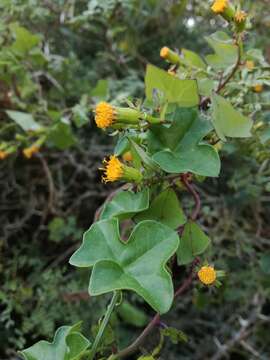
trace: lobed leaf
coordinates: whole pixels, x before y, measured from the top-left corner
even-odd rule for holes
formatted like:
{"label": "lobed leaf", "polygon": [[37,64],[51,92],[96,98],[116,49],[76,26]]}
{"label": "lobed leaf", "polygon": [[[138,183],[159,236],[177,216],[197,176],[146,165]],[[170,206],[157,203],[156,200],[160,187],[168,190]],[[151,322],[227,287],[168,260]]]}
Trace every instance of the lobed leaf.
{"label": "lobed leaf", "polygon": [[54,339],[52,343],[47,342],[42,340],[30,347],[20,352],[20,353],[24,358],[26,360],[75,360],[84,353],[91,343],[80,333],[77,325],[73,326],[62,326],[56,331]]}
{"label": "lobed leaf", "polygon": [[176,103],[179,105],[187,107],[191,107],[195,106],[199,104],[199,99],[197,83],[195,80],[182,80],[178,78],[167,73],[167,72],[152,65],[148,65],[147,67],[145,79],[146,95],[147,99],[153,100],[153,93],[155,89],[161,91],[163,95],[165,100],[170,103]]}
{"label": "lobed leaf", "polygon": [[173,301],[173,286],[171,277],[165,266],[170,257],[177,251],[179,240],[177,233],[168,227],[153,221],[144,221],[138,224],[134,229],[126,243],[121,242],[119,231],[119,224],[117,219],[110,219],[108,220],[102,220],[92,225],[89,230],[85,233],[82,246],[71,256],[70,264],[79,267],[93,267],[92,273],[90,279],[89,292],[92,296],[123,289],[132,290],[144,298],[147,303],[160,313],[164,313],[168,311]]}
{"label": "lobed leaf", "polygon": [[212,129],[211,123],[198,117],[198,112],[194,109],[185,109],[177,107],[174,114],[172,123],[170,127],[157,125],[151,127],[149,134],[149,148],[153,155],[153,160],[165,171],[169,173],[181,173],[190,172],[198,175],[215,177],[219,175],[220,169],[220,160],[218,154],[213,146],[202,142],[203,137],[207,135]]}
{"label": "lobed leaf", "polygon": [[229,101],[225,99],[221,96],[216,94],[212,94],[212,101],[213,107],[212,122],[216,131],[221,140],[226,141],[226,136],[231,137],[238,137],[242,138],[251,136],[252,120],[235,110]]}
{"label": "lobed leaf", "polygon": [[185,226],[183,233],[180,239],[179,246],[177,251],[178,265],[184,265],[188,264],[193,261],[196,256],[202,254],[210,244],[210,239],[201,229],[196,223],[192,221],[188,221]]}
{"label": "lobed leaf", "polygon": [[101,213],[100,218],[101,220],[105,219],[109,219],[115,217],[121,219],[129,218],[138,213],[145,210],[149,207],[149,189],[147,188],[141,192],[136,193],[131,191],[121,191],[116,194],[111,201],[105,204]]}
{"label": "lobed leaf", "polygon": [[135,221],[150,220],[155,220],[168,226],[175,229],[182,225],[186,222],[186,217],[181,206],[176,194],[172,189],[169,188],[159,194],[152,202],[149,208],[139,214],[135,217]]}

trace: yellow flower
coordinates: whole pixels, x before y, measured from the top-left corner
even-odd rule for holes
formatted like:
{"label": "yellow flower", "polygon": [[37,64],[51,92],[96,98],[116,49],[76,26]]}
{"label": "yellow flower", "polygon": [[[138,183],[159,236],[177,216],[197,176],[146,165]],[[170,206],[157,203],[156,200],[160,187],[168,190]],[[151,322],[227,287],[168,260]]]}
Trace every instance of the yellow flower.
{"label": "yellow flower", "polygon": [[4,160],[7,156],[8,157],[9,154],[5,151],[4,150],[0,150],[0,160]]}
{"label": "yellow flower", "polygon": [[247,60],[245,66],[246,64],[246,68],[250,71],[252,71],[254,69],[255,65],[253,61],[251,60]]}
{"label": "yellow flower", "polygon": [[247,17],[247,13],[243,11],[240,10],[236,12],[234,18],[237,23],[241,23],[245,21]]}
{"label": "yellow flower", "polygon": [[38,146],[34,145],[31,146],[27,148],[23,149],[23,153],[26,158],[30,159],[34,154],[38,153],[40,148]]}
{"label": "yellow flower", "polygon": [[255,84],[257,85],[253,86],[253,90],[257,93],[261,93],[263,90],[263,85],[259,84]]}
{"label": "yellow flower", "polygon": [[124,153],[122,157],[124,158],[122,159],[128,162],[132,161],[133,159],[132,153],[129,151],[128,151]]}
{"label": "yellow flower", "polygon": [[211,8],[214,13],[219,14],[223,13],[226,9],[228,6],[228,0],[215,0],[215,1]]}
{"label": "yellow flower", "polygon": [[111,155],[109,159],[109,160],[104,159],[103,162],[105,164],[105,168],[100,169],[103,170],[105,175],[102,177],[102,181],[106,182],[105,183],[109,182],[113,182],[119,180],[123,175],[123,165],[118,159],[115,155]]}
{"label": "yellow flower", "polygon": [[203,266],[198,272],[198,276],[200,281],[204,284],[206,285],[210,285],[214,283],[216,279],[217,275],[215,270],[213,267],[209,266]]}
{"label": "yellow flower", "polygon": [[168,57],[170,49],[167,47],[162,47],[162,49],[160,51],[160,57],[161,57],[165,59]]}
{"label": "yellow flower", "polygon": [[113,123],[116,117],[116,113],[115,108],[108,103],[106,102],[101,102],[96,106],[95,113],[95,121],[98,127],[101,128],[105,128],[110,127]]}
{"label": "yellow flower", "polygon": [[108,160],[104,159],[103,162],[105,165],[105,167],[100,169],[104,172],[104,176],[102,177],[102,181],[106,183],[109,182],[113,182],[119,180],[125,180],[129,182],[132,181],[139,183],[143,178],[143,177],[140,171],[134,168],[121,163],[115,155],[111,155]]}

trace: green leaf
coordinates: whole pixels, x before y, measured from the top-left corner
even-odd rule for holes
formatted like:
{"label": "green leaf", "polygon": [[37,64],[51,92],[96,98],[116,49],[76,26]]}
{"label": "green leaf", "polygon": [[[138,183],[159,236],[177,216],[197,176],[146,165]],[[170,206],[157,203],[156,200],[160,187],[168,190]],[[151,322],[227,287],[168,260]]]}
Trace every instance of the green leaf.
{"label": "green leaf", "polygon": [[188,221],[184,228],[183,234],[182,234],[177,252],[178,264],[180,265],[184,265],[188,264],[193,261],[196,256],[202,254],[206,249],[210,243],[210,239],[201,229],[196,223],[192,221]]}
{"label": "green leaf", "polygon": [[121,191],[116,194],[111,201],[105,204],[101,214],[100,219],[109,219],[115,217],[120,219],[131,218],[135,214],[144,210],[148,208],[149,204],[149,189],[147,188],[141,192],[135,193],[131,191]]}
{"label": "green leaf", "polygon": [[50,132],[48,137],[51,142],[58,148],[61,150],[63,150],[75,144],[76,140],[72,132],[71,127],[69,124],[62,121],[60,121],[54,126]]}
{"label": "green leaf", "polygon": [[206,64],[205,63],[199,55],[192,51],[186,49],[182,49],[182,53],[184,57],[184,61],[188,66],[193,67],[200,69],[204,69],[206,68]]}
{"label": "green leaf", "polygon": [[[129,140],[131,147],[132,154],[139,158],[139,162],[142,162],[145,166],[154,171],[158,169],[158,168],[156,164],[146,152],[135,142],[131,139],[129,137]],[[135,155],[134,153],[135,151]]]}
{"label": "green leaf", "polygon": [[89,288],[89,293],[93,296],[123,289],[132,290],[144,298],[146,302],[158,312],[163,313],[168,312],[173,300],[173,286],[171,277],[169,273],[166,269],[166,264],[170,257],[175,253],[179,243],[179,239],[177,233],[168,227],[153,221],[143,221],[136,226],[130,236],[127,242],[122,242],[119,233],[119,225],[117,219],[109,219],[100,221],[92,225],[89,230],[85,233],[82,246],[73,254],[70,260],[70,264],[80,267],[93,267]]}
{"label": "green leaf", "polygon": [[88,111],[88,107],[82,104],[76,104],[72,109],[73,116],[73,120],[78,128],[79,128],[88,123],[89,122]]}
{"label": "green leaf", "polygon": [[123,154],[127,151],[129,150],[130,146],[129,141],[127,136],[123,136],[118,139],[118,140],[114,150],[114,154],[117,156],[119,156]]}
{"label": "green leaf", "polygon": [[169,173],[180,173],[191,172],[198,175],[215,177],[219,175],[220,167],[220,160],[217,152],[211,145],[202,143],[201,139],[209,133],[212,129],[211,123],[198,117],[198,112],[194,109],[185,109],[177,107],[174,114],[172,123],[170,127],[157,125],[152,125],[149,134],[149,148],[153,155],[153,160],[165,171]]}
{"label": "green leaf", "polygon": [[161,332],[164,336],[169,337],[171,341],[173,344],[177,344],[183,342],[187,342],[188,340],[186,334],[179,330],[175,328],[171,327],[167,327],[167,328],[161,330]]}
{"label": "green leaf", "polygon": [[262,144],[266,144],[270,139],[270,127],[265,128],[259,135],[259,138]]}
{"label": "green leaf", "polygon": [[107,80],[102,79],[98,81],[95,88],[91,91],[90,95],[99,99],[100,100],[106,100],[108,96],[109,92],[109,84]]}
{"label": "green leaf", "polygon": [[40,341],[32,346],[20,352],[20,353],[24,358],[26,360],[77,360],[79,356],[83,354],[88,347],[89,347],[90,343],[84,336],[77,331],[77,327],[76,325],[72,327],[70,326],[62,326],[56,331],[54,339],[52,343],[45,341]]}
{"label": "green leaf", "polygon": [[120,316],[124,321],[126,323],[136,327],[142,327],[146,325],[148,321],[148,317],[146,315],[142,310],[138,308],[126,301],[123,301],[119,307],[118,306],[117,311]]}
{"label": "green leaf", "polygon": [[6,112],[8,116],[20,126],[23,130],[28,131],[35,131],[41,129],[41,126],[36,122],[31,114],[17,111],[9,110],[6,111]]}
{"label": "green leaf", "polygon": [[219,31],[205,38],[208,43],[212,48],[215,52],[215,54],[207,55],[206,58],[207,63],[217,70],[221,69],[225,69],[236,64],[238,57],[238,49],[236,45],[234,45],[233,40],[224,32]]}
{"label": "green leaf", "polygon": [[213,90],[215,85],[214,81],[212,79],[204,78],[200,78],[196,80],[198,81],[199,94],[203,96],[207,96],[207,97],[211,96]]}
{"label": "green leaf", "polygon": [[27,29],[21,26],[16,23],[14,23],[10,25],[11,32],[12,31],[16,38],[15,42],[12,44],[11,49],[21,55],[24,55],[40,43],[40,37],[36,35],[31,34]]}
{"label": "green leaf", "polygon": [[146,93],[147,99],[152,100],[154,91],[157,90],[161,91],[166,101],[170,103],[176,103],[179,105],[187,107],[191,107],[199,104],[199,99],[197,83],[195,80],[181,80],[176,77],[169,74],[167,72],[152,65],[148,65],[147,67],[145,79]]}
{"label": "green leaf", "polygon": [[252,120],[245,116],[240,113],[234,109],[230,102],[219,95],[213,94],[212,99],[213,108],[212,121],[216,131],[221,140],[226,141],[226,136],[231,137],[237,137],[242,138],[251,136],[250,131],[252,127]]}
{"label": "green leaf", "polygon": [[160,193],[152,202],[149,209],[139,214],[135,217],[135,221],[140,221],[148,219],[149,220],[155,220],[164,224],[174,229],[175,229],[182,225],[186,222],[186,217],[180,205],[179,201],[175,192],[171,189],[167,189]]}
{"label": "green leaf", "polygon": [[265,273],[265,274],[270,275],[270,254],[269,252],[267,253],[262,255],[260,259],[260,262],[259,262],[261,270]]}

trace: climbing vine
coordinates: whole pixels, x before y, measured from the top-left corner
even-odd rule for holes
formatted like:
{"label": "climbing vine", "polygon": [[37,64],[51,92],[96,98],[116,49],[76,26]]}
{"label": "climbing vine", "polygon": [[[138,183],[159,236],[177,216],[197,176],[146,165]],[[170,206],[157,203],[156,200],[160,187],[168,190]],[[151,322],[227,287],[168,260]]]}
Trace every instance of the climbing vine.
{"label": "climbing vine", "polygon": [[[104,183],[121,181],[125,184],[112,193],[101,208],[97,210],[95,223],[85,232],[81,246],[71,257],[69,262],[72,266],[91,269],[89,295],[95,296],[111,293],[112,297],[104,316],[100,321],[95,339],[91,342],[80,333],[80,324],[58,328],[52,343],[41,341],[20,353],[27,360],[52,359],[64,360],[79,359],[120,359],[139,352],[141,346],[151,331],[157,328],[160,332],[160,342],[152,353],[139,359],[155,359],[160,353],[165,337],[169,337],[173,342],[186,341],[186,336],[181,330],[170,327],[161,321],[161,316],[169,311],[172,306],[192,286],[219,287],[225,274],[221,269],[217,269],[211,258],[210,246],[211,240],[201,225],[204,219],[200,219],[201,202],[198,184],[209,178],[216,178],[220,175],[221,165],[219,151],[227,141],[255,136],[259,126],[255,127],[254,115],[260,107],[260,95],[269,80],[269,72],[261,55],[256,49],[246,51],[244,43],[251,19],[243,9],[225,0],[216,0],[212,6],[213,13],[222,16],[229,26],[232,36],[221,30],[205,38],[213,52],[203,58],[190,50],[184,49],[179,52],[167,47],[161,48],[160,55],[168,65],[167,71],[150,64],[146,67],[145,82],[145,100],[128,100],[125,108],[112,103],[100,102],[95,107],[95,120],[97,127],[118,138],[114,151],[105,159],[101,170]],[[124,349],[103,345],[113,311],[123,300],[127,291],[136,292],[156,313],[138,338]],[[183,208],[181,200],[184,192],[189,193],[195,203],[190,212]],[[179,271],[186,274],[183,282],[179,284],[178,277]]]}

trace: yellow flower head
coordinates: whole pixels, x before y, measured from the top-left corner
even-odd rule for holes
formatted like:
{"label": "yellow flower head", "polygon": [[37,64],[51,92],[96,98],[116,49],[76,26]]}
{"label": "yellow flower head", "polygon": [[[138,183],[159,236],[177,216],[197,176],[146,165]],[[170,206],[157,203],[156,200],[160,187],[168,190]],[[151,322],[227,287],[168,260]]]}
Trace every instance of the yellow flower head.
{"label": "yellow flower head", "polygon": [[132,153],[129,151],[128,151],[124,153],[122,157],[124,158],[122,159],[128,162],[132,161],[133,159]]}
{"label": "yellow flower head", "polygon": [[252,71],[254,69],[255,65],[253,61],[251,60],[247,60],[245,66],[246,64],[246,68],[250,71]]}
{"label": "yellow flower head", "polygon": [[206,285],[210,285],[214,283],[217,277],[216,272],[214,268],[210,266],[203,266],[198,272],[198,276],[200,281],[204,284]]}
{"label": "yellow flower head", "polygon": [[226,9],[228,6],[228,0],[215,0],[215,1],[211,8],[214,13],[219,14],[223,13]]}
{"label": "yellow flower head", "polygon": [[170,49],[167,47],[163,47],[160,51],[160,56],[165,59],[168,57]]}
{"label": "yellow flower head", "polygon": [[101,102],[96,106],[95,113],[95,121],[98,127],[101,128],[105,128],[110,127],[113,123],[116,117],[116,113],[115,108],[108,103],[106,102]]}
{"label": "yellow flower head", "polygon": [[247,13],[243,11],[240,10],[236,12],[234,18],[237,23],[241,23],[245,21],[247,17]]}
{"label": "yellow flower head", "polygon": [[257,93],[261,93],[263,90],[263,85],[259,84],[255,84],[257,85],[253,86],[253,90]]}
{"label": "yellow flower head", "polygon": [[105,183],[109,182],[113,182],[119,180],[123,175],[123,165],[118,159],[115,155],[111,155],[109,159],[109,160],[104,159],[103,162],[105,164],[105,168],[100,169],[104,171],[104,176],[102,177],[102,181],[106,182]]}
{"label": "yellow flower head", "polygon": [[5,151],[4,150],[0,150],[0,160],[4,160],[7,156],[8,157],[9,154]]}
{"label": "yellow flower head", "polygon": [[27,148],[23,149],[23,153],[26,158],[30,159],[34,154],[38,153],[40,148],[38,146],[34,145],[31,146]]}

